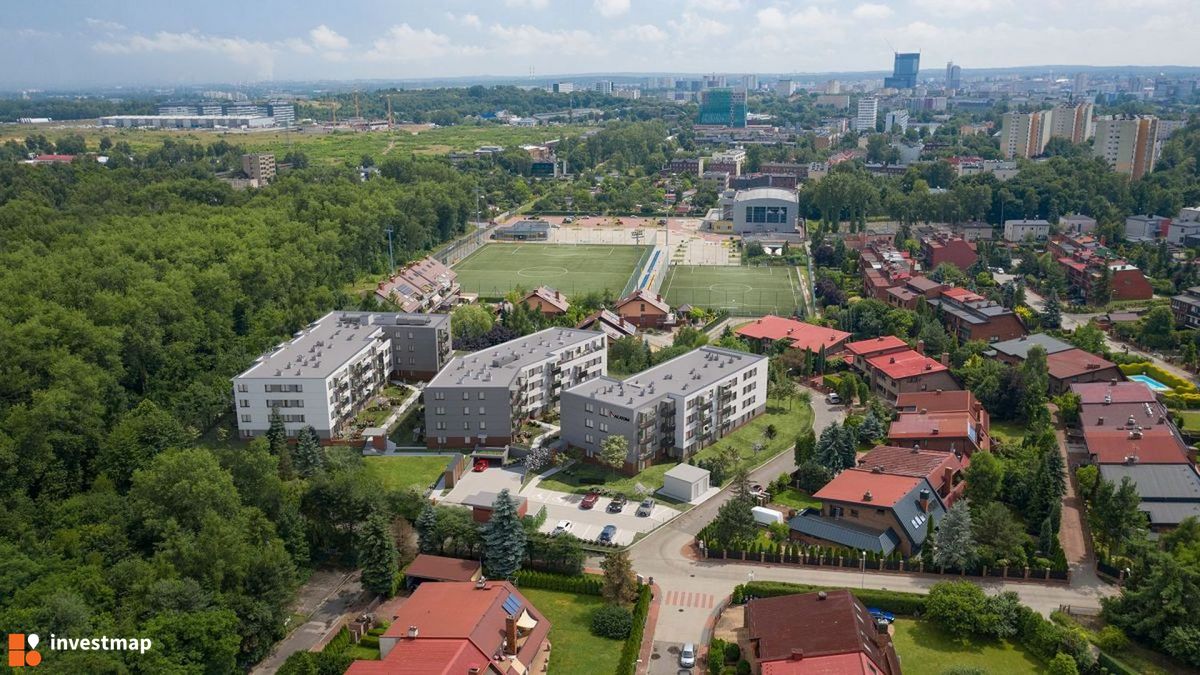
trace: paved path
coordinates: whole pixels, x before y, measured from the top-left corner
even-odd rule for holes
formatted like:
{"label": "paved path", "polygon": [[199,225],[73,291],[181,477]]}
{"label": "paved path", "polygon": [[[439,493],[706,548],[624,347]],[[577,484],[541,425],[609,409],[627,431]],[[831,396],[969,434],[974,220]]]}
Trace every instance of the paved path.
{"label": "paved path", "polygon": [[275,646],[271,654],[251,670],[251,675],[266,675],[276,672],[288,657],[299,651],[307,651],[324,642],[331,632],[340,628],[342,617],[348,614],[355,614],[365,609],[374,595],[363,591],[357,572],[348,573],[342,572],[316,571],[299,591],[295,611],[309,616],[308,620],[294,630]]}
{"label": "paved path", "polygon": [[1063,500],[1059,539],[1071,572],[1074,583],[1083,585],[1100,583],[1095,571],[1095,559],[1091,544],[1090,532],[1086,520],[1086,511],[1082,500],[1077,491],[1077,484],[1063,429],[1059,426],[1055,431],[1058,442],[1058,448],[1067,471],[1066,493]]}

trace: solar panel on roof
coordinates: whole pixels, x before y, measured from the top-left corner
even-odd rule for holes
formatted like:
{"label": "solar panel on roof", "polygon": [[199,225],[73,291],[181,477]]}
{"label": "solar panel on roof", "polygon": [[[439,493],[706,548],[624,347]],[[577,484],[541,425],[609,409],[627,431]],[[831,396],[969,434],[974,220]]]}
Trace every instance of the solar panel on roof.
{"label": "solar panel on roof", "polygon": [[522,603],[514,594],[510,594],[504,602],[502,606],[507,615],[514,616],[522,609]]}

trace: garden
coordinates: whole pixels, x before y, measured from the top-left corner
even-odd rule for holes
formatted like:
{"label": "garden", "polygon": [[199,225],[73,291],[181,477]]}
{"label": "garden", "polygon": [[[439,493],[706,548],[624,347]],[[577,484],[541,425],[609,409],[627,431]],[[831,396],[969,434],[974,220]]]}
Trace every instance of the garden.
{"label": "garden", "polygon": [[371,456],[363,458],[368,474],[378,479],[388,492],[410,488],[416,488],[423,491],[436,483],[446,469],[451,457],[450,455],[438,455],[434,456]]}

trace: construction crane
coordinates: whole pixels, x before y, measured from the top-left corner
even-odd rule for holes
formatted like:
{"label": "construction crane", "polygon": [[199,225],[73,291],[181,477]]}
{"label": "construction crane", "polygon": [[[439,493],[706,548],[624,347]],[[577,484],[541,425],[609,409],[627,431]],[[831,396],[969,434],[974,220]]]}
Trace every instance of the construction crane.
{"label": "construction crane", "polygon": [[362,118],[359,98],[359,94],[358,90],[354,90],[355,112],[355,117],[360,119]]}
{"label": "construction crane", "polygon": [[392,101],[390,95],[385,95],[387,106],[387,121],[389,130],[393,128],[394,122],[392,105]]}

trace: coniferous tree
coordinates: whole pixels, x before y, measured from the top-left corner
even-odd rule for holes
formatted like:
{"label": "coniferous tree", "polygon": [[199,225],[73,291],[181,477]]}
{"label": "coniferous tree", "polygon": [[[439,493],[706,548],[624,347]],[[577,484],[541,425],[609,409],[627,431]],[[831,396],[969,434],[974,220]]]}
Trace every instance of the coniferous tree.
{"label": "coniferous tree", "polygon": [[299,433],[296,446],[294,466],[299,475],[307,478],[325,467],[325,454],[316,431],[312,426],[305,426]]}
{"label": "coniferous tree", "polygon": [[432,504],[427,504],[420,513],[415,523],[418,535],[420,551],[424,553],[435,553],[440,549],[441,543],[437,535],[438,527],[438,521],[437,514]]}
{"label": "coniferous tree", "polygon": [[939,566],[961,570],[967,570],[976,560],[976,546],[973,533],[970,511],[965,500],[958,500],[938,525],[934,563]]}
{"label": "coniferous tree", "polygon": [[398,556],[387,520],[379,513],[372,513],[359,530],[356,537],[356,547],[358,562],[362,570],[361,577],[363,586],[372,592],[388,596],[393,593],[396,573],[398,569]]}
{"label": "coniferous tree", "polygon": [[488,575],[496,579],[507,579],[512,577],[520,568],[525,556],[526,542],[526,534],[520,518],[516,499],[511,495],[508,489],[504,489],[499,494],[493,504],[492,515],[489,521],[483,526],[482,533],[484,552],[484,565]]}
{"label": "coniferous tree", "polygon": [[814,456],[816,443],[816,435],[810,428],[805,434],[797,438],[794,447],[794,463],[798,466],[812,460]]}
{"label": "coniferous tree", "polygon": [[1061,304],[1056,290],[1052,289],[1044,302],[1044,310],[1041,318],[1043,327],[1051,329],[1060,329],[1062,325],[1061,312]]}
{"label": "coniferous tree", "polygon": [[845,467],[840,445],[841,433],[840,425],[835,421],[823,429],[816,443],[813,460],[818,464],[826,468],[833,474],[839,473]]}
{"label": "coniferous tree", "polygon": [[268,447],[273,455],[280,456],[285,452],[287,445],[287,433],[282,418],[279,413],[278,408],[272,408],[269,414],[269,427],[265,434],[268,443]]}
{"label": "coniferous tree", "polygon": [[602,596],[611,603],[618,604],[630,604],[637,598],[637,579],[632,567],[627,550],[613,552],[606,555],[601,564],[603,579]]}

